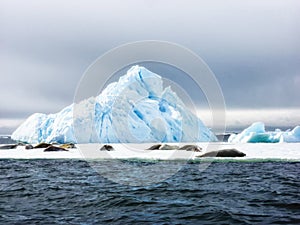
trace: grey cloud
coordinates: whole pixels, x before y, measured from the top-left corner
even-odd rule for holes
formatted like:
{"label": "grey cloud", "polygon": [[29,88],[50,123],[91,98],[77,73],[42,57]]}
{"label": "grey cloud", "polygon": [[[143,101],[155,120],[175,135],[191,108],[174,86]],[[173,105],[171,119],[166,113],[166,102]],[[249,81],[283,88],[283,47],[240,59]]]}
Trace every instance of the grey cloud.
{"label": "grey cloud", "polygon": [[[76,86],[87,67],[98,57],[112,48],[127,42],[148,39],[157,39],[175,42],[190,48],[204,59],[216,75],[224,92],[227,107],[247,108],[264,107],[299,107],[299,93],[298,89],[300,70],[300,29],[300,1],[260,1],[256,0],[246,1],[233,0],[227,1],[186,1],[105,1],[7,1],[0,2],[0,60],[0,73],[3,86],[0,90],[0,116],[3,118],[27,116],[31,112],[55,112],[72,102]],[[190,82],[183,79],[178,75],[173,77],[193,98],[202,107],[205,101],[202,93]],[[157,67],[157,72],[168,75],[169,71]]]}

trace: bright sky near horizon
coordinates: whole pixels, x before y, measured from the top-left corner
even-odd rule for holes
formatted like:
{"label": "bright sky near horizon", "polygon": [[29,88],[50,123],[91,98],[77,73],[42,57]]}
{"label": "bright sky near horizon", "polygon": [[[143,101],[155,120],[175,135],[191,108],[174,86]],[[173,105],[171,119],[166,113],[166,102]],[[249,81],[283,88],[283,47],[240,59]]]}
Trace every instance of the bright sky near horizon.
{"label": "bright sky near horizon", "polygon": [[[257,120],[264,120],[270,126],[294,126],[300,123],[300,62],[300,0],[239,0],[175,1],[141,0],[115,1],[68,1],[48,0],[44,1],[32,0],[23,1],[9,0],[1,0],[0,5],[0,72],[1,76],[0,103],[0,134],[10,132],[23,120],[34,112],[53,113],[72,103],[77,84],[87,67],[97,58],[110,49],[129,42],[144,40],[163,40],[177,43],[191,49],[205,61],[214,73],[222,88],[229,116],[227,121],[229,126],[245,126]],[[197,99],[197,91],[190,91],[191,99]],[[180,79],[176,82],[184,83],[186,78]],[[209,119],[203,114],[204,122]],[[201,108],[201,101],[197,107]]]}

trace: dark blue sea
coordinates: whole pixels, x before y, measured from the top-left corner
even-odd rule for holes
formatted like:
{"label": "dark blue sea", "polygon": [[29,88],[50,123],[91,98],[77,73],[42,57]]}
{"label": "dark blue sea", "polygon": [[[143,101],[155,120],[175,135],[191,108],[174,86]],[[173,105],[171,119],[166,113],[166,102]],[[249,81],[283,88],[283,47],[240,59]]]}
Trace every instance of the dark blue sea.
{"label": "dark blue sea", "polygon": [[[181,166],[180,170],[165,180],[145,186],[132,186],[113,181],[97,172],[88,162],[79,160],[8,160],[0,160],[0,224],[300,224],[300,162],[250,162],[243,162],[223,161],[213,162],[204,170],[200,171],[201,161],[188,162]],[[157,162],[138,160],[112,160],[95,162],[100,170],[114,169],[116,165],[132,165],[138,168],[149,168],[149,174]],[[156,171],[152,175],[154,179],[179,162],[165,161],[160,161],[158,165],[160,173]],[[121,180],[126,180],[127,173],[123,173]]]}

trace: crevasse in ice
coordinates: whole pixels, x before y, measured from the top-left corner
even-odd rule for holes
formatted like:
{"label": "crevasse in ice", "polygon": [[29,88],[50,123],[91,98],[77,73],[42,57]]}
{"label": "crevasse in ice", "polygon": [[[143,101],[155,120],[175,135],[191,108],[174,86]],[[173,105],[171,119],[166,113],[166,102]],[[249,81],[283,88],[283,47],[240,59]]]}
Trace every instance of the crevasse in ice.
{"label": "crevasse in ice", "polygon": [[53,142],[64,143],[68,142],[79,143],[134,143],[157,142],[204,142],[217,140],[214,134],[187,108],[179,97],[168,87],[164,89],[161,77],[143,67],[137,66],[133,66],[124,76],[120,77],[119,81],[111,83],[103,90],[101,94],[95,97],[91,97],[78,103],[74,103],[55,114],[47,114],[36,113],[31,116],[13,132],[12,139],[24,142],[33,143],[45,142],[49,143]]}
{"label": "crevasse in ice", "polygon": [[293,130],[283,131],[282,132],[279,128],[274,131],[266,132],[264,123],[260,122],[256,122],[238,134],[233,134],[229,137],[228,142],[233,143],[268,143],[289,142],[300,142],[300,126],[296,126]]}

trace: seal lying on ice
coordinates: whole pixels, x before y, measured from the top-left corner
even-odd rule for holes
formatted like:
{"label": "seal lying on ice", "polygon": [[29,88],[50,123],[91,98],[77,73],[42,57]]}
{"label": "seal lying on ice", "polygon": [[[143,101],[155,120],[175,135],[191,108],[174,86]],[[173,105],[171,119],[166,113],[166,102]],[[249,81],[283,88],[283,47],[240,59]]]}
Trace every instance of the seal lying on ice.
{"label": "seal lying on ice", "polygon": [[148,150],[183,150],[190,151],[199,152],[203,149],[202,148],[196,145],[185,145],[179,148],[180,147],[176,145],[172,145],[164,144],[165,145],[160,144],[156,144],[152,146],[147,149]]}
{"label": "seal lying on ice", "polygon": [[5,150],[12,149],[16,149],[18,145],[19,144],[8,144],[10,145],[6,145],[0,146],[0,149]]}
{"label": "seal lying on ice", "polygon": [[67,151],[69,150],[59,147],[53,146],[49,146],[43,151],[46,152],[52,152],[63,151]]}
{"label": "seal lying on ice", "polygon": [[147,149],[148,150],[158,150],[161,146],[161,144],[156,144],[152,146]]}
{"label": "seal lying on ice", "polygon": [[188,151],[201,152],[202,148],[196,145],[185,145],[181,147],[180,146],[179,150],[184,150]]}
{"label": "seal lying on ice", "polygon": [[202,155],[196,157],[242,157],[246,156],[246,154],[235,149],[225,149],[221,150],[208,152]]}
{"label": "seal lying on ice", "polygon": [[15,149],[19,146],[24,146],[25,144],[21,142],[15,144],[11,144],[0,146],[0,149],[3,150]]}
{"label": "seal lying on ice", "polygon": [[100,149],[100,151],[112,151],[115,149],[110,145],[103,145]]}
{"label": "seal lying on ice", "polygon": [[46,148],[50,146],[52,146],[52,144],[46,143],[40,143],[33,147],[34,149],[39,148]]}

